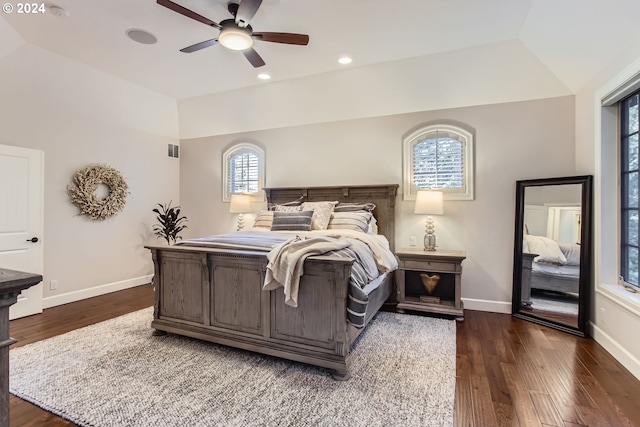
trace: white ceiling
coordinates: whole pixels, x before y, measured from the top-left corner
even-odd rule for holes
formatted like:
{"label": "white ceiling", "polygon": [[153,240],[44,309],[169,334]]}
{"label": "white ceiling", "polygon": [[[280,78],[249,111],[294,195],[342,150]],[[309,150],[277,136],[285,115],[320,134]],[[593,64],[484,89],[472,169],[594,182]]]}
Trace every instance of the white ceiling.
{"label": "white ceiling", "polygon": [[[254,46],[267,65],[254,70],[241,53],[229,51],[218,45],[190,54],[180,53],[179,49],[217,36],[218,30],[178,14],[149,0],[54,0],[55,4],[68,10],[70,15],[61,19],[49,13],[26,15],[3,13],[2,18],[27,42],[52,51],[174,98],[181,99],[257,85],[269,84],[257,79],[258,72],[265,71],[272,75],[272,81],[280,81],[334,71],[347,67],[359,67],[518,39],[574,93],[592,78],[630,42],[640,37],[640,27],[634,20],[640,13],[640,2],[636,0],[278,0],[265,0],[251,23],[255,31],[304,33],[310,36],[309,46],[295,46],[257,41]],[[175,0],[180,4],[216,22],[229,18],[225,0]],[[133,42],[124,33],[131,28],[143,29],[157,36],[158,44],[146,45]],[[337,63],[338,57],[344,54],[352,55],[353,63],[346,66]],[[0,55],[4,45],[0,39]]]}

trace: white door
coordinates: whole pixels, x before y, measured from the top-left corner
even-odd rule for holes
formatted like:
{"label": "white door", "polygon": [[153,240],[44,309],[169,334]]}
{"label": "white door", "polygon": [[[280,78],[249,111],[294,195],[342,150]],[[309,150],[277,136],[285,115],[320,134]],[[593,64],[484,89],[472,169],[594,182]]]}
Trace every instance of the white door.
{"label": "white door", "polygon": [[[0,145],[0,267],[38,274],[43,274],[43,245],[42,241],[43,223],[43,152],[24,148]],[[18,302],[10,307],[10,319],[41,313],[43,308],[42,297],[43,287],[41,283],[25,290],[19,295]]]}

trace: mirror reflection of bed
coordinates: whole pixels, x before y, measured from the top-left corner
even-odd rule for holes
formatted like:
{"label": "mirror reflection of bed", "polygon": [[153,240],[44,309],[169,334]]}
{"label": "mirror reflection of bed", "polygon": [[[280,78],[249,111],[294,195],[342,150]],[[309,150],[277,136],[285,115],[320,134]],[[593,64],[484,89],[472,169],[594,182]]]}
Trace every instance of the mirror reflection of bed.
{"label": "mirror reflection of bed", "polygon": [[581,185],[569,185],[532,187],[526,188],[525,194],[522,263],[522,291],[521,295],[522,311],[573,327],[578,327],[580,260],[581,212]]}

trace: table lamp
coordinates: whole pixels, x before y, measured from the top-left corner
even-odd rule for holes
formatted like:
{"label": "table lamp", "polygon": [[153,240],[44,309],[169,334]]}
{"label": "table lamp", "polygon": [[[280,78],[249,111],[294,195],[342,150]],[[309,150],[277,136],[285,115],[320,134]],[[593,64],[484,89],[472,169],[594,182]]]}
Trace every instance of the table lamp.
{"label": "table lamp", "polygon": [[251,196],[243,194],[232,194],[230,200],[230,204],[229,213],[238,213],[237,227],[237,231],[242,231],[244,227],[244,223],[243,214],[251,211]]}
{"label": "table lamp", "polygon": [[426,229],[424,239],[424,251],[435,251],[436,243],[436,237],[434,233],[435,228],[434,225],[433,215],[443,215],[443,194],[441,191],[423,190],[419,190],[417,193],[414,213],[419,214],[427,214],[426,223]]}

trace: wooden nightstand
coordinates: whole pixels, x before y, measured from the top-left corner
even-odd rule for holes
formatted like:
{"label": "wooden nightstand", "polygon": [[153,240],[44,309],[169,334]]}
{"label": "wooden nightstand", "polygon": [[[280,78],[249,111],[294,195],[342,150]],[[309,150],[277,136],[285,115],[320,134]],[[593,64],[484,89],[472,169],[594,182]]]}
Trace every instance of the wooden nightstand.
{"label": "wooden nightstand", "polygon": [[[462,262],[466,257],[465,251],[425,251],[421,249],[402,249],[395,252],[399,260],[399,267],[396,273],[398,311],[411,310],[443,314],[456,316],[456,320],[464,320],[463,304],[461,300],[461,284]],[[438,274],[440,278],[436,287],[430,295],[422,284],[422,274]]]}

